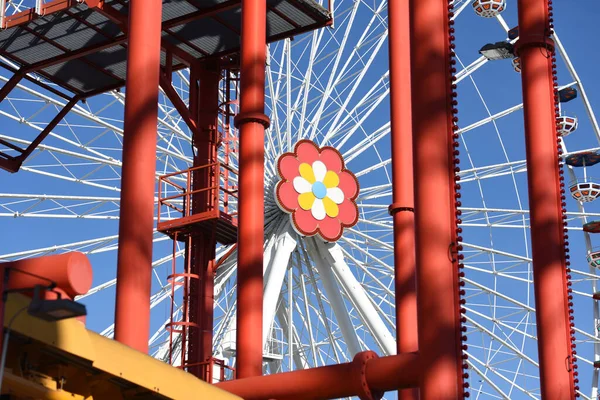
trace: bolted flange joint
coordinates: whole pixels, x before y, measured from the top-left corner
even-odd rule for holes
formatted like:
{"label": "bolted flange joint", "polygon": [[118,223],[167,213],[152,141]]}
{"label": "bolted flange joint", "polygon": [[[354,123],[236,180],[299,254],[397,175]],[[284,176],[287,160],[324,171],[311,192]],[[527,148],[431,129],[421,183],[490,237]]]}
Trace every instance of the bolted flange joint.
{"label": "bolted flange joint", "polygon": [[266,130],[270,127],[270,120],[268,116],[263,113],[257,112],[241,112],[234,117],[234,126],[239,129],[242,124],[250,122],[255,122],[259,123],[263,125]]}
{"label": "bolted flange joint", "polygon": [[514,50],[516,56],[519,56],[522,49],[530,47],[538,47],[547,49],[550,53],[554,53],[555,46],[555,42],[551,38],[544,36],[530,35],[525,36],[521,36],[515,45]]}
{"label": "bolted flange joint", "polygon": [[366,369],[369,361],[379,357],[374,351],[365,351],[356,354],[352,361],[353,377],[352,379],[359,379],[361,382],[357,382],[359,390],[358,391],[358,397],[362,400],[379,400],[383,397],[383,393],[371,390],[367,381]]}
{"label": "bolted flange joint", "polygon": [[399,204],[401,203],[391,203],[393,204],[389,205],[388,210],[389,215],[394,215],[399,212],[413,212],[414,214],[414,208],[412,207],[406,207]]}

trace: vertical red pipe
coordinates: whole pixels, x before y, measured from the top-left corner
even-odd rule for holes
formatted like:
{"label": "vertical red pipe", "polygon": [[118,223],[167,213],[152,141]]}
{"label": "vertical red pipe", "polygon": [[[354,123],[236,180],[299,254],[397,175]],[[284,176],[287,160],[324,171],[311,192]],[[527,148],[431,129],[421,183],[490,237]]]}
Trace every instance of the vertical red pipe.
{"label": "vertical red pipe", "polygon": [[[213,234],[197,233],[192,237],[191,246],[188,250],[192,265],[192,272],[201,278],[191,280],[190,305],[190,321],[198,326],[190,329],[189,338],[188,371],[198,377],[208,381],[212,366],[202,367],[199,363],[209,361],[212,357],[214,289],[214,261],[216,245],[214,230]],[[193,190],[199,190],[214,186],[218,181],[218,170],[214,167],[206,167],[217,161],[217,147],[218,135],[217,130],[219,107],[219,93],[220,71],[217,64],[207,62],[200,67],[196,66],[192,67],[194,78],[198,76],[200,83],[199,91],[195,89],[189,93],[196,95],[194,101],[190,101],[192,117],[196,119],[198,130],[194,134],[194,140],[197,150],[197,154],[194,160],[194,167],[205,167],[194,171]],[[193,214],[211,211],[214,206],[214,192],[211,190],[193,194]]]}
{"label": "vertical red pipe", "polygon": [[565,268],[565,244],[563,228],[556,133],[554,89],[551,54],[554,44],[549,40],[548,0],[518,0],[520,39],[517,46],[522,65],[522,76],[529,201],[530,207],[534,286],[542,399],[548,400],[570,399],[574,397],[574,386],[571,368],[571,347],[569,331],[568,308]]}
{"label": "vertical red pipe", "polygon": [[[200,74],[200,96],[199,103],[200,107],[198,123],[199,128],[204,130],[209,142],[208,146],[209,152],[207,161],[211,163],[217,162],[218,127],[219,101],[219,84],[221,77],[219,66],[215,64],[205,65]],[[215,261],[216,240],[214,232],[216,228],[211,233],[203,237],[203,252],[205,256],[202,274],[202,290],[200,323],[202,332],[201,337],[201,347],[200,358],[203,362],[212,358],[213,320],[214,295]],[[219,170],[215,167],[209,170],[211,171],[206,182],[212,186],[219,184]],[[214,197],[207,201],[214,203]],[[211,204],[212,207],[218,207],[218,204]]]}
{"label": "vertical red pipe", "polygon": [[147,352],[150,322],[150,307],[152,248],[155,182],[159,72],[160,68],[160,48],[162,0],[131,0],[129,4],[129,34],[124,127],[123,158],[119,230],[115,322],[115,339],[141,352]]}
{"label": "vertical red pipe", "polygon": [[4,324],[7,295],[4,291],[8,288],[9,270],[6,265],[0,264],[0,357],[2,357],[3,346],[4,340],[5,331]]}
{"label": "vertical red pipe", "polygon": [[263,275],[264,211],[264,133],[269,124],[269,119],[264,113],[264,100],[266,49],[266,0],[242,0],[242,17],[240,81],[240,112],[235,119],[235,124],[239,129],[239,197],[237,289],[237,330],[236,334],[237,348],[237,378],[243,378],[262,375],[262,331]]}
{"label": "vertical red pipe", "polygon": [[423,400],[452,400],[462,398],[462,372],[460,368],[460,327],[458,315],[458,290],[457,286],[458,272],[451,251],[456,242],[455,198],[452,146],[452,98],[450,62],[448,0],[410,0],[411,62],[413,145],[415,192],[415,208],[418,338],[422,369],[420,376],[420,395]]}
{"label": "vertical red pipe", "polygon": [[[411,99],[409,3],[405,1],[389,1],[388,6],[390,83],[392,160],[393,180],[393,203],[390,207],[390,212],[393,216],[394,228],[394,259],[395,269],[396,327],[397,353],[417,352],[418,346],[415,265],[415,253],[414,206]],[[399,390],[398,396],[399,400],[418,400],[418,388]]]}

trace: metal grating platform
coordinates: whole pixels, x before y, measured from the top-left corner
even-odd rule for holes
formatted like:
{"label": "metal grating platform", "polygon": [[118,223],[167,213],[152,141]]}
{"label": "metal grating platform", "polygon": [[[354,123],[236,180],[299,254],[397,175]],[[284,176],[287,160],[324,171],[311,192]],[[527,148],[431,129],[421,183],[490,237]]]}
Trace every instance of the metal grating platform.
{"label": "metal grating platform", "polygon": [[218,209],[212,212],[196,214],[175,220],[161,222],[157,224],[157,230],[162,233],[168,235],[171,239],[179,241],[185,241],[190,235],[194,235],[201,232],[207,234],[215,233],[216,242],[226,245],[237,243],[238,226],[237,228],[237,220]]}
{"label": "metal grating platform", "polygon": [[[87,97],[121,87],[125,85],[128,5],[130,0],[106,0],[95,7],[88,7],[89,0],[55,0],[45,4],[40,16],[32,9],[4,18],[5,29],[0,32],[0,54],[20,66],[19,74],[36,73],[81,98]],[[241,0],[163,0],[162,66],[166,66],[170,60],[172,70],[184,68],[199,59],[210,57],[221,57],[240,51]],[[331,24],[331,14],[313,0],[267,0],[267,41],[271,42],[290,37]]]}

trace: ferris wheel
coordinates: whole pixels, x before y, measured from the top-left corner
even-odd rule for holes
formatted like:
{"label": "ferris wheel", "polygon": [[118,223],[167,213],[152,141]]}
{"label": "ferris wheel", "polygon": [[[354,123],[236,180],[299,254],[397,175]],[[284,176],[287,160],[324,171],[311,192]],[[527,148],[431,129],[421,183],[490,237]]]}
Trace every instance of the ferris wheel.
{"label": "ferris wheel", "polygon": [[[272,121],[265,140],[265,211],[263,360],[265,375],[350,361],[356,353],[370,348],[380,355],[396,354],[393,267],[393,224],[387,208],[392,202],[389,95],[387,0],[319,0],[334,16],[334,25],[269,45],[266,69],[266,112]],[[519,60],[510,51],[518,36],[515,0],[455,0],[455,8],[460,129],[462,212],[466,333],[469,346],[466,350],[471,396],[482,399],[540,399],[540,391],[530,241]],[[89,309],[88,327],[110,337],[113,333],[124,93],[116,90],[76,103],[15,174],[2,173],[0,262],[76,250],[88,254],[95,272],[93,289],[79,298]],[[571,277],[577,351],[579,392],[582,398],[597,399],[600,355],[600,309],[595,297],[600,251],[594,248],[594,233],[600,232],[600,210],[594,201],[600,194],[600,179],[594,180],[593,165],[600,162],[600,130],[583,85],[560,39],[560,24],[555,35],[558,59],[563,156],[572,182],[567,202],[571,258]],[[185,246],[158,228],[154,235],[150,354],[178,366],[182,350],[182,338],[167,327],[183,317],[181,285],[174,284],[172,276],[184,268]],[[160,94],[158,126],[156,212],[158,225],[180,218],[182,198],[165,201],[186,178],[194,155],[190,131],[166,95]],[[0,105],[0,138],[8,155],[14,146],[26,147],[67,103],[41,76],[20,83]],[[236,361],[236,244],[227,242],[216,247],[216,261],[213,356],[223,362],[214,368],[227,379]],[[219,199],[233,216],[237,209],[235,186],[238,166],[236,132],[230,120],[237,110],[237,74],[227,69],[221,80],[221,141],[218,160],[225,166],[228,191]],[[172,73],[172,87],[186,103],[189,95],[190,72],[184,69]],[[6,16],[35,6],[35,0],[5,2]],[[3,59],[0,80],[7,82],[12,74],[10,61]],[[289,163],[301,166],[298,175],[285,169]],[[301,207],[289,207],[290,197]],[[338,223],[325,226],[326,217]]]}

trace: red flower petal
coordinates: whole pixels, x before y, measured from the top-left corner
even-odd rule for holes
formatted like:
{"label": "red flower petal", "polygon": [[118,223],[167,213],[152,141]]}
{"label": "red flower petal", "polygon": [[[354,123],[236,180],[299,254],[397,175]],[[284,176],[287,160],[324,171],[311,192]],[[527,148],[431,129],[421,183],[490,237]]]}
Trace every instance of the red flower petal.
{"label": "red flower petal", "polygon": [[292,181],[295,177],[299,176],[299,167],[300,163],[296,157],[294,153],[286,153],[279,158],[278,165],[278,171],[280,176],[285,180]]}
{"label": "red flower petal", "polygon": [[299,208],[294,212],[292,214],[292,221],[296,230],[302,235],[308,236],[312,236],[317,232],[318,226],[318,221],[312,216],[311,211],[307,211]]}
{"label": "red flower petal", "polygon": [[319,223],[319,232],[322,237],[329,242],[333,242],[338,240],[342,235],[342,226],[337,218],[327,217]]}
{"label": "red flower petal", "polygon": [[354,202],[349,200],[345,200],[342,204],[339,205],[339,211],[338,218],[341,224],[345,226],[351,226],[355,225],[358,220],[358,210],[357,206]]}
{"label": "red flower petal", "polygon": [[277,185],[276,192],[277,200],[280,206],[286,210],[290,212],[294,211],[299,207],[298,200],[298,194],[293,187],[293,183],[286,181],[282,181]]}
{"label": "red flower petal", "polygon": [[353,174],[348,171],[342,171],[339,175],[340,181],[338,187],[343,191],[346,198],[354,200],[358,194],[358,182],[356,178]]}
{"label": "red flower petal", "polygon": [[311,165],[315,161],[319,159],[319,151],[317,147],[313,142],[306,140],[302,140],[296,145],[295,152],[300,163],[307,163]]}
{"label": "red flower petal", "polygon": [[320,155],[320,159],[326,166],[328,171],[333,171],[339,174],[343,167],[343,162],[340,154],[337,150],[327,147],[322,150]]}

